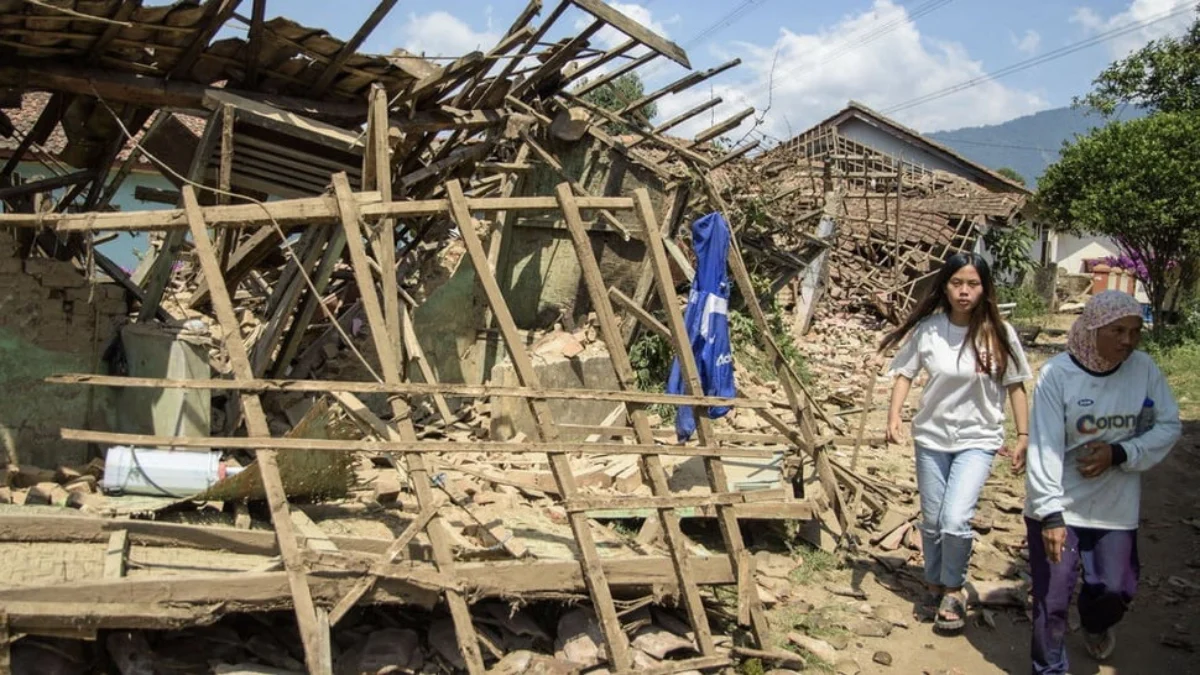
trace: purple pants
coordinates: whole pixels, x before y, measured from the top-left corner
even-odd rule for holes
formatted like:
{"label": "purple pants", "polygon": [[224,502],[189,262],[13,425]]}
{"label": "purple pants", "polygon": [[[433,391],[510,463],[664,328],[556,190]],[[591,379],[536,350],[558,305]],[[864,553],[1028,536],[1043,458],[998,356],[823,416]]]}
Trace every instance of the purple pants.
{"label": "purple pants", "polygon": [[1137,588],[1139,569],[1137,550],[1137,530],[1109,530],[1069,527],[1061,561],[1051,565],[1046,555],[1040,521],[1026,518],[1032,579],[1033,609],[1032,672],[1036,675],[1064,675],[1069,664],[1065,646],[1068,629],[1068,610],[1082,565],[1083,585],[1079,595],[1078,604],[1083,630],[1093,634],[1102,633],[1120,621],[1132,600]]}

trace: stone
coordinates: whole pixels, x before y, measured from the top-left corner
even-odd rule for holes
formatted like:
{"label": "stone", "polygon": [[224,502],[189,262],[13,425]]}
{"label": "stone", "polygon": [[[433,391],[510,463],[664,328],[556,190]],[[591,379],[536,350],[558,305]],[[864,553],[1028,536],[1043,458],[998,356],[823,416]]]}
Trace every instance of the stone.
{"label": "stone", "polygon": [[663,660],[676,651],[693,649],[693,642],[660,627],[651,625],[638,630],[631,642],[632,646],[659,660]]}
{"label": "stone", "polygon": [[875,609],[874,616],[895,626],[906,628],[910,626],[910,617],[908,613],[894,606],[888,605],[881,605]]}
{"label": "stone", "polygon": [[863,637],[885,638],[890,635],[893,627],[891,623],[879,619],[868,617],[860,617],[849,621],[845,625],[846,629],[856,635]]}
{"label": "stone", "polygon": [[891,654],[885,651],[876,651],[872,658],[873,662],[885,666],[891,666],[893,662],[893,658]]}
{"label": "stone", "polygon": [[754,554],[755,564],[755,570],[762,576],[784,579],[788,579],[791,572],[799,566],[800,562],[789,556],[767,551],[759,551]]}
{"label": "stone", "polygon": [[844,658],[834,663],[834,669],[837,675],[859,675],[861,672],[861,668],[855,660],[850,658]]}
{"label": "stone", "polygon": [[388,629],[374,630],[369,634],[360,656],[357,672],[377,672],[388,667],[397,667],[404,671],[412,672],[419,671],[424,665],[424,656],[421,646],[421,639],[416,631],[405,629]]}
{"label": "stone", "polygon": [[578,666],[560,660],[526,650],[519,650],[508,654],[496,664],[489,672],[493,675],[573,675],[579,672]]}
{"label": "stone", "polygon": [[601,664],[607,657],[603,648],[604,640],[599,622],[592,610],[585,608],[578,608],[563,615],[559,620],[555,645],[555,656],[582,668],[588,668]]}
{"label": "stone", "polygon": [[815,638],[796,632],[792,632],[787,635],[789,641],[796,645],[815,657],[827,663],[832,664],[836,663],[838,659],[838,654],[834,647],[827,642],[821,639]]}
{"label": "stone", "polygon": [[373,487],[376,500],[382,504],[394,504],[398,499],[402,490],[398,480],[389,476],[381,476],[374,481]]}

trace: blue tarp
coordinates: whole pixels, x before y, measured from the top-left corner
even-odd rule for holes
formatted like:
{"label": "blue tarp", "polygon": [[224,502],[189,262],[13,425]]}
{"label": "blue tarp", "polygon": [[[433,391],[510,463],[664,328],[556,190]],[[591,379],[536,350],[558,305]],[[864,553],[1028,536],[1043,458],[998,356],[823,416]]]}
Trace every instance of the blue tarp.
{"label": "blue tarp", "polygon": [[[725,219],[717,212],[699,218],[692,226],[692,242],[697,261],[696,272],[683,319],[698,367],[703,391],[706,396],[735,397],[736,391],[728,322],[728,301],[730,290],[727,273],[727,258],[730,242],[730,229]],[[677,435],[680,441],[689,439],[696,428],[692,406],[680,406],[676,420]],[[667,392],[671,394],[685,394],[686,390],[677,357],[673,363],[667,385]],[[708,417],[715,419],[728,414],[730,407],[708,408]]]}

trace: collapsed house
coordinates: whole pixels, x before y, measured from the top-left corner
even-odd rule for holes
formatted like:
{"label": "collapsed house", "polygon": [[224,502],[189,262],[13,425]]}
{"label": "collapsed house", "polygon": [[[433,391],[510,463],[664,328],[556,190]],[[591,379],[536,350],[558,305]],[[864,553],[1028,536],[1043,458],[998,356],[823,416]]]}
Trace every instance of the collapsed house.
{"label": "collapsed house", "polygon": [[[801,521],[814,542],[830,546],[886,514],[894,490],[837,462],[830,448],[871,442],[826,411],[783,354],[760,302],[786,296],[802,331],[822,304],[868,297],[886,314],[901,311],[937,258],[973,247],[980,227],[1014,217],[1024,200],[1020,190],[974,182],[853,140],[836,117],[785,146],[747,160],[757,141],[722,151],[709,143],[750,117],[745,110],[685,140],[665,133],[713,107],[711,101],[651,128],[638,111],[738,65],[690,73],[613,111],[594,105],[586,95],[654,61],[690,66],[684,51],[598,0],[563,0],[539,22],[541,0],[532,1],[493,48],[438,66],[399,50],[386,58],[356,51],[396,2],[384,0],[348,42],[267,13],[262,0],[244,17],[233,0],[150,7],[116,2],[1,3],[0,74],[8,155],[0,176],[0,333],[5,384],[21,392],[0,402],[7,465],[0,496],[0,548],[14,564],[0,593],[0,659],[25,635],[103,640],[111,657],[154,653],[132,630],[209,626],[233,615],[290,610],[299,639],[289,658],[312,673],[369,670],[370,637],[331,638],[372,606],[444,611],[430,630],[431,657],[446,668],[484,671],[535,646],[579,667],[676,672],[724,667],[745,653],[796,662],[769,649],[767,619],[742,523],[765,520]],[[736,231],[728,257],[739,310],[749,317],[772,375],[732,400],[704,396],[678,297],[693,275],[686,223],[712,210],[726,214]],[[629,351],[639,332],[657,335],[680,357],[686,395],[639,390]],[[733,407],[730,419],[699,418],[698,439],[681,444],[652,406]],[[516,606],[541,599],[586,603],[557,621],[557,635],[514,621]],[[113,206],[130,176],[152,165],[171,187],[137,186],[136,197],[171,207],[133,212]],[[137,269],[125,270],[102,252],[104,239],[144,235],[149,250]],[[719,585],[737,588],[732,622],[748,630],[736,645],[713,625]],[[680,524],[716,520],[717,550],[699,546]],[[613,28],[627,38],[607,52],[589,46],[595,33]],[[632,518],[641,524],[636,537],[618,536],[604,522]],[[246,26],[247,38],[214,38],[232,20]],[[39,163],[37,179],[19,179],[21,163]],[[549,41],[580,15],[584,30]],[[194,524],[201,513],[222,525]]]}

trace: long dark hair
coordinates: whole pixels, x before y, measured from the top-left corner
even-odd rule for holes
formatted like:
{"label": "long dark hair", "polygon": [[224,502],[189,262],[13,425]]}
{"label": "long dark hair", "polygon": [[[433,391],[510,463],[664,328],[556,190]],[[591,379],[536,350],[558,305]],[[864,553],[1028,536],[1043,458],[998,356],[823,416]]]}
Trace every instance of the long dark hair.
{"label": "long dark hair", "polygon": [[967,337],[963,345],[964,351],[969,344],[974,348],[977,368],[999,379],[1003,377],[1009,358],[1017,358],[999,310],[990,266],[981,255],[970,253],[959,253],[949,256],[937,274],[930,289],[898,328],[884,337],[879,348],[881,352],[901,343],[922,320],[938,312],[949,314],[951,307],[946,288],[954,274],[966,266],[973,266],[979,275],[983,289],[979,302],[971,312]]}

